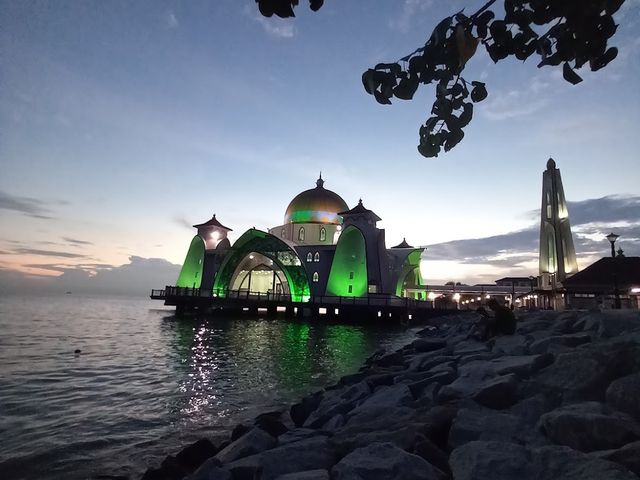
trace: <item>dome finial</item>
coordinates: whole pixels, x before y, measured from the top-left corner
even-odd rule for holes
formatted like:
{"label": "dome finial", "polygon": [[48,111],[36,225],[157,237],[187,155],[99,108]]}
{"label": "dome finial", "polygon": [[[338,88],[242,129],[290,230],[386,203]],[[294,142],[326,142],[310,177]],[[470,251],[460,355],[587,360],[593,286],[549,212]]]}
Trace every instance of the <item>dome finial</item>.
{"label": "dome finial", "polygon": [[323,188],[324,182],[324,180],[322,178],[322,172],[320,171],[319,177],[317,181],[316,182],[317,187],[319,188]]}
{"label": "dome finial", "polygon": [[556,168],[556,164],[553,158],[549,158],[547,162],[547,170],[553,170]]}

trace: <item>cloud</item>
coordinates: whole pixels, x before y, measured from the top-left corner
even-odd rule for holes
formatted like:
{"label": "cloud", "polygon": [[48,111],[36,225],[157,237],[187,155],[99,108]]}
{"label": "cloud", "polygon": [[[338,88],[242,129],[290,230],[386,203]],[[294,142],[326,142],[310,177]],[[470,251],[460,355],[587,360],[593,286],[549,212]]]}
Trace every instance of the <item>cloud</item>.
{"label": "cloud", "polygon": [[249,16],[263,27],[264,31],[271,36],[278,38],[291,38],[295,36],[297,32],[297,30],[291,19],[283,19],[276,16],[273,16],[269,18],[263,16],[254,9],[247,6],[244,10],[244,13]]}
{"label": "cloud", "polygon": [[399,31],[406,34],[410,29],[413,23],[414,17],[421,12],[425,11],[433,5],[433,0],[404,0],[401,12],[398,16],[389,20],[389,26],[391,29]]}
{"label": "cloud", "polygon": [[[530,227],[517,231],[484,238],[455,240],[429,246],[424,256],[428,266],[425,270],[425,278],[434,278],[433,269],[443,265],[447,268],[443,271],[451,270],[451,263],[471,267],[477,271],[479,266],[483,266],[488,271],[501,272],[505,274],[528,276],[537,272],[539,233],[538,215]],[[640,256],[640,195],[614,195],[596,199],[568,202],[568,207],[574,242],[579,264],[586,265],[598,258],[608,254],[609,245],[604,236],[612,230],[621,236],[617,244],[629,256]],[[487,275],[472,273],[474,281],[486,281]]]}
{"label": "cloud", "polygon": [[537,95],[533,91],[533,86],[527,91],[512,90],[506,93],[501,93],[497,92],[489,97],[490,98],[481,111],[484,116],[490,120],[503,120],[517,117],[530,115],[542,109],[549,103],[548,99],[543,98],[533,99],[533,95]]}
{"label": "cloud", "polygon": [[87,241],[76,239],[69,237],[62,237],[63,240],[69,243],[71,243],[77,245],[93,245],[93,243],[89,241]]}
{"label": "cloud", "polygon": [[189,229],[191,232],[193,229],[192,223],[182,214],[176,214],[172,217],[172,221],[176,224],[180,226]]}
{"label": "cloud", "polygon": [[35,255],[44,256],[58,257],[67,258],[83,258],[87,255],[70,252],[63,252],[57,251],[36,249],[30,248],[18,248],[14,249],[12,253],[17,254]]}
{"label": "cloud", "polygon": [[34,218],[45,219],[52,219],[50,210],[46,207],[47,203],[41,200],[29,197],[23,197],[12,195],[4,191],[0,191],[0,209],[15,211]]}
{"label": "cloud", "polygon": [[165,23],[166,27],[170,29],[174,29],[178,27],[179,26],[179,22],[175,14],[172,10],[170,10],[165,13],[164,18]]}

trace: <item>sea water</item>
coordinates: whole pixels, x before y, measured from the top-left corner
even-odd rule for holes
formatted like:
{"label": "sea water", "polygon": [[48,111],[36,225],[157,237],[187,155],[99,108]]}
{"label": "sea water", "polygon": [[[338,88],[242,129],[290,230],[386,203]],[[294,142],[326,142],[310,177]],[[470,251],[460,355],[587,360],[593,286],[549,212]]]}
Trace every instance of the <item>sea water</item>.
{"label": "sea water", "polygon": [[365,358],[381,347],[396,348],[410,340],[413,332],[396,327],[342,325],[250,317],[236,318],[177,318],[172,310],[145,298],[71,295],[0,297],[0,478],[5,480],[43,478],[90,478],[102,474],[138,477],[150,466],[157,466],[165,456],[202,437],[222,439],[235,424],[249,420],[263,412],[281,408],[359,368]]}

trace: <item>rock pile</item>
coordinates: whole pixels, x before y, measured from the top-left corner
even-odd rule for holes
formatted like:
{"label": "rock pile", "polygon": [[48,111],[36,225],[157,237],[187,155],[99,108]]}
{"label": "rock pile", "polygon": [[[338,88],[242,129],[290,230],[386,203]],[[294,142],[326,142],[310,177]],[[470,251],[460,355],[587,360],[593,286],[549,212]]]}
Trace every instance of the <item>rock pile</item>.
{"label": "rock pile", "polygon": [[512,480],[590,480],[637,480],[640,476],[640,312],[533,312],[520,315],[516,334],[483,342],[467,337],[475,313],[441,317],[436,325],[418,332],[419,339],[395,352],[378,352],[366,361],[360,371],[342,378],[337,384],[306,397],[285,412],[266,413],[256,418],[254,424],[235,427],[230,439],[217,447],[204,439],[163,462],[162,468],[148,470],[142,479],[239,480],[384,480],[388,479],[423,480]]}

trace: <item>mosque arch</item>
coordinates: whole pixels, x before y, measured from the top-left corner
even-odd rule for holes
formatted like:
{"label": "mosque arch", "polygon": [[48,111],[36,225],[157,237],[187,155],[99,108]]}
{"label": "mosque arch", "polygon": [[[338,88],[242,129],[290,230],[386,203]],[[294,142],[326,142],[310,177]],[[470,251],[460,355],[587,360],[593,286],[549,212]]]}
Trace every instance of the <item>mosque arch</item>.
{"label": "mosque arch", "polygon": [[364,235],[357,227],[350,224],[342,233],[337,244],[327,284],[327,294],[338,296],[352,296],[359,297],[367,294],[368,280],[366,247]]}
{"label": "mosque arch", "polygon": [[176,286],[190,288],[200,288],[202,280],[202,276],[204,263],[205,248],[205,244],[202,238],[197,234],[192,240],[184,262],[177,280],[176,282]]}
{"label": "mosque arch", "polygon": [[214,283],[213,292],[219,296],[225,296],[227,291],[232,290],[233,282],[237,279],[238,269],[245,260],[254,252],[264,257],[273,269],[281,273],[283,288],[287,289],[293,301],[308,301],[310,294],[310,289],[305,268],[294,250],[282,240],[271,234],[255,229],[251,229],[246,232],[234,243],[232,248],[222,262]]}
{"label": "mosque arch", "polygon": [[300,227],[298,231],[298,241],[303,242],[305,239],[305,231],[304,227]]}
{"label": "mosque arch", "polygon": [[313,260],[313,256],[312,252],[308,252],[307,254],[306,261],[308,262],[312,262]]}
{"label": "mosque arch", "polygon": [[319,236],[319,241],[321,242],[325,242],[326,240],[326,231],[325,227],[321,227],[320,229]]}
{"label": "mosque arch", "polygon": [[420,270],[421,250],[417,249],[409,253],[405,259],[395,288],[395,296],[403,296],[404,291],[407,288],[422,286],[423,281]]}

